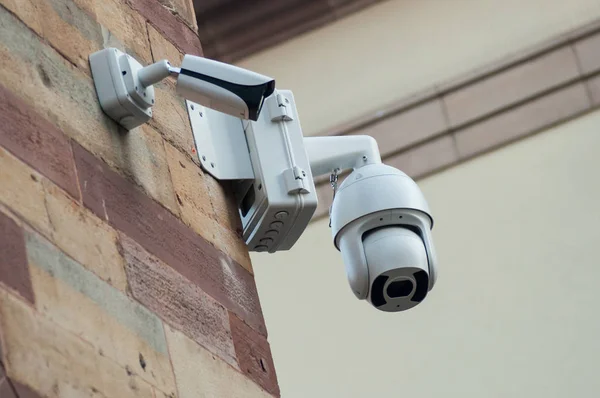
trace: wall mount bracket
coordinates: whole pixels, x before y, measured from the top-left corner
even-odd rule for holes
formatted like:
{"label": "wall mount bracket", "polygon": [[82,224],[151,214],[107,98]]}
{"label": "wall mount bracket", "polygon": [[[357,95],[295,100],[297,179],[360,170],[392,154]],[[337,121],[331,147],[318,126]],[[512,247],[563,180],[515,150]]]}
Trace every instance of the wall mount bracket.
{"label": "wall mount bracket", "polygon": [[198,157],[203,169],[214,177],[220,180],[254,180],[255,176],[252,165],[243,125],[244,121],[240,119],[211,109],[188,100],[186,104]]}

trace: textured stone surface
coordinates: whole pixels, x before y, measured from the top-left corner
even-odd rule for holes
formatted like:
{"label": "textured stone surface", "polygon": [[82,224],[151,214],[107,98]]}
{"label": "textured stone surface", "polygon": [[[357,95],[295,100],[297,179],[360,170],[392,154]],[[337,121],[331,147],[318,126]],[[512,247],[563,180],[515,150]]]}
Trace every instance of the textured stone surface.
{"label": "textured stone surface", "polygon": [[[34,390],[28,386],[17,381],[13,380],[11,380],[12,385],[14,389],[16,392],[18,398],[41,398],[43,397]],[[2,396],[1,393],[0,396]]]}
{"label": "textured stone surface", "polygon": [[[108,44],[115,42],[110,36],[116,36],[119,42],[124,44],[121,49],[133,56],[141,62],[148,63],[152,61],[152,59],[145,21],[144,17],[137,13],[128,6],[126,1],[118,0],[93,0],[94,4],[94,9],[98,22],[105,28],[103,41]],[[104,45],[105,48],[111,45]]]}
{"label": "textured stone surface", "polygon": [[86,10],[79,7],[77,3],[71,0],[2,0],[1,3],[8,9],[14,13],[31,29],[44,38],[68,60],[82,70],[89,72],[88,55],[102,48],[102,34],[100,26]]}
{"label": "textured stone surface", "polygon": [[45,235],[49,236],[51,229],[44,202],[44,189],[42,183],[43,177],[2,148],[0,146],[0,203],[4,204]]}
{"label": "textured stone surface", "polygon": [[100,217],[108,221],[114,226],[139,243],[148,251],[159,258],[202,289],[261,333],[267,334],[253,276],[242,267],[214,247],[166,210],[146,196],[80,146],[75,144],[74,151],[84,204]]}
{"label": "textured stone surface", "polygon": [[252,272],[252,267],[247,247],[241,236],[241,223],[234,204],[232,192],[225,193],[224,189],[210,175],[203,173],[201,169],[173,147],[166,143],[166,152],[174,188],[177,196],[182,218],[184,222],[220,250],[228,255],[250,272]]}
{"label": "textured stone surface", "polygon": [[[153,108],[153,117],[148,123],[157,129],[166,140],[185,154],[190,158],[197,158],[193,136],[184,99],[176,93],[175,86],[168,81],[163,81],[155,86],[155,91],[156,103],[161,105]],[[199,160],[195,161],[199,164]]]}
{"label": "textured stone surface", "polygon": [[228,313],[222,306],[198,287],[153,256],[132,240],[121,234],[121,241],[129,283],[133,296],[145,306],[165,320],[169,324],[233,366],[237,367],[236,358],[229,324]]}
{"label": "textured stone surface", "polygon": [[115,149],[117,156],[115,168],[139,186],[150,196],[177,215],[179,211],[176,201],[170,177],[168,165],[162,139],[159,133],[147,124],[119,136],[119,142]]}
{"label": "textured stone surface", "polygon": [[184,55],[170,42],[161,35],[152,24],[147,24],[148,34],[154,61],[166,59],[170,61],[172,65],[180,66]]}
{"label": "textured stone surface", "polygon": [[278,386],[276,373],[269,344],[264,336],[260,335],[234,315],[230,314],[230,325],[236,353],[241,371],[247,375],[264,389],[275,396],[279,396],[280,392]]}
{"label": "textured stone surface", "polygon": [[79,192],[70,143],[68,138],[25,103],[4,87],[0,86],[0,145],[7,149],[20,159],[42,173],[68,192],[75,198],[79,198]]}
{"label": "textured stone surface", "polygon": [[8,379],[7,379],[3,377],[1,378],[0,379],[0,397],[5,398],[18,398],[20,397],[16,396],[12,388],[9,383]]}
{"label": "textured stone surface", "polygon": [[170,41],[184,53],[196,55],[203,55],[199,39],[196,33],[180,19],[169,11],[160,1],[154,0],[128,0],[132,7],[156,27],[158,31]]}
{"label": "textured stone surface", "polygon": [[144,188],[146,192],[165,206],[176,212],[177,208],[172,190],[162,142],[158,133],[149,126],[140,127],[127,133],[119,127],[103,113],[99,105],[92,80],[76,68],[64,61],[59,54],[47,45],[40,42],[37,37],[4,9],[0,7],[0,37],[7,38],[0,43],[0,83],[19,97],[36,109],[36,113],[44,116],[59,129],[134,182]]}
{"label": "textured stone surface", "polygon": [[35,302],[27,260],[23,230],[17,222],[7,215],[0,211],[0,282],[17,292],[21,296],[26,300],[31,303]]}
{"label": "textured stone surface", "polygon": [[176,378],[180,398],[218,398],[225,397],[248,398],[267,398],[272,396],[246,377],[178,331],[174,331],[169,327],[165,327],[166,333]]}
{"label": "textured stone surface", "polygon": [[[156,316],[115,289],[106,284],[80,265],[60,252],[48,242],[34,233],[27,233],[27,245],[34,289],[36,293],[38,310],[51,320],[90,343],[100,355],[110,358],[125,368],[166,392],[171,393],[175,391],[173,376],[170,366],[162,324]],[[140,363],[140,357],[144,359],[144,369]]]}
{"label": "textured stone surface", "polygon": [[10,378],[30,387],[39,392],[41,396],[54,398],[63,397],[128,397],[145,398],[152,397],[151,387],[135,374],[131,374],[111,360],[96,353],[93,347],[78,337],[52,322],[12,296],[0,290],[0,325],[2,326],[7,373]]}
{"label": "textured stone surface", "polygon": [[117,248],[117,236],[116,231],[89,211],[71,199],[62,191],[50,183],[46,183],[46,206],[52,228],[52,240],[61,249],[96,275],[116,288],[124,292],[126,289],[127,283],[122,259]]}
{"label": "textured stone surface", "polygon": [[194,11],[193,0],[157,0],[172,13],[180,16],[183,20],[193,31],[197,31],[197,23]]}

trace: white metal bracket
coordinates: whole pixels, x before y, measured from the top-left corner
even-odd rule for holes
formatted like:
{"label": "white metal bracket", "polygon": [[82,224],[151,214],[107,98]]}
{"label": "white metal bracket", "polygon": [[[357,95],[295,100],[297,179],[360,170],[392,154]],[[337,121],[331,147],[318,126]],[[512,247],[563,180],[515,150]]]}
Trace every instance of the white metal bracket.
{"label": "white metal bracket", "polygon": [[275,95],[268,97],[265,101],[272,121],[290,121],[294,120],[293,111],[292,109],[293,107],[289,99],[279,92],[276,92]]}
{"label": "white metal bracket", "polygon": [[152,106],[155,101],[154,89],[152,85],[146,87],[140,82],[139,73],[144,67],[132,57],[114,48],[108,48],[90,55],[90,64],[98,97],[102,107],[109,116],[127,129],[132,129],[147,122],[152,116]]}
{"label": "white metal bracket", "polygon": [[186,101],[189,118],[199,159],[204,170],[219,180],[254,180],[254,175],[245,133],[241,119],[219,112],[190,101]]}

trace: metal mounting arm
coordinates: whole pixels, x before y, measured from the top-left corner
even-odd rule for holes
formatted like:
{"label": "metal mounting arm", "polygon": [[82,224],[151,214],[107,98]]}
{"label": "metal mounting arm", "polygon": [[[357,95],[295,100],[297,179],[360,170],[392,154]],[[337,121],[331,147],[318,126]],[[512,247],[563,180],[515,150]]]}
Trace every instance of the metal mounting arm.
{"label": "metal mounting arm", "polygon": [[336,169],[340,170],[352,168],[358,168],[370,164],[381,163],[381,159],[377,143],[372,136],[355,136],[308,137],[304,138],[305,148],[307,152],[313,177],[330,174]]}

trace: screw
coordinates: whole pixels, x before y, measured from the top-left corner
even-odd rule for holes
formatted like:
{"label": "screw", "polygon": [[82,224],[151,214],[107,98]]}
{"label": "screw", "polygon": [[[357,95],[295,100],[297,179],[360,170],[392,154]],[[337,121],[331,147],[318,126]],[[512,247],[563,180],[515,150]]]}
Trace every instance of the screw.
{"label": "screw", "polygon": [[368,158],[366,157],[368,156],[364,156],[362,157],[363,161],[365,161],[366,162]]}
{"label": "screw", "polygon": [[289,101],[286,97],[285,102],[288,103],[289,103]]}
{"label": "screw", "polygon": [[146,92],[143,93],[144,97],[146,97]]}
{"label": "screw", "polygon": [[203,112],[199,112],[200,117],[203,117]]}
{"label": "screw", "polygon": [[155,102],[155,100],[153,98],[152,101],[153,105]]}
{"label": "screw", "polygon": [[214,168],[215,166],[215,165],[212,161],[211,163],[211,167]]}
{"label": "screw", "polygon": [[122,71],[122,75],[125,76],[127,73],[127,71]]}
{"label": "screw", "polygon": [[305,176],[306,176],[306,174],[303,170],[302,175]]}
{"label": "screw", "polygon": [[202,160],[205,161],[206,161],[206,156],[202,156]]}
{"label": "screw", "polygon": [[194,105],[190,105],[191,109],[194,110]]}

